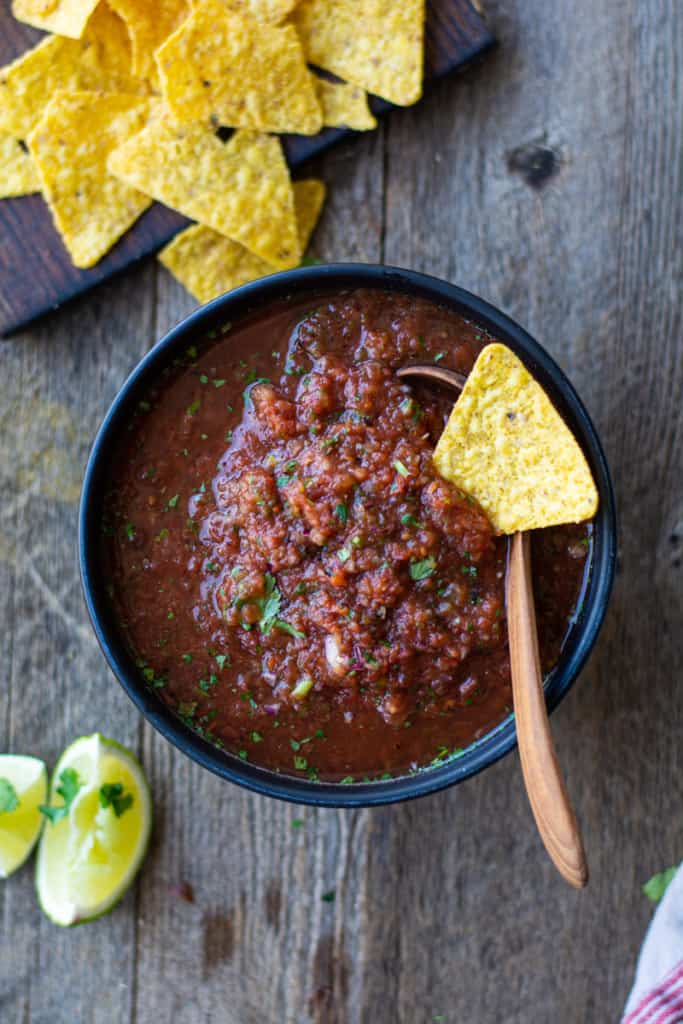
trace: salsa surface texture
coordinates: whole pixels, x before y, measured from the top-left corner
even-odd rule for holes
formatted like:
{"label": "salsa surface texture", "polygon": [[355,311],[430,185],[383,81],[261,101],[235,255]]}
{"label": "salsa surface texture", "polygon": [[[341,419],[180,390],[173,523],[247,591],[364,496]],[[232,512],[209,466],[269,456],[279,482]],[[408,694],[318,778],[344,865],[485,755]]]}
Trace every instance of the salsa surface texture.
{"label": "salsa surface texture", "polygon": [[[224,330],[186,353],[140,404],[114,469],[102,532],[115,611],[145,680],[197,732],[240,757],[289,774],[348,782],[406,773],[453,757],[500,722],[512,708],[504,597],[507,541],[495,535],[481,508],[435,472],[431,456],[451,403],[395,380],[393,369],[413,361],[432,362],[466,373],[491,336],[455,313],[416,298],[367,289],[280,307]],[[535,595],[544,670],[555,664],[585,581],[591,529],[583,525],[539,531],[532,536]]]}

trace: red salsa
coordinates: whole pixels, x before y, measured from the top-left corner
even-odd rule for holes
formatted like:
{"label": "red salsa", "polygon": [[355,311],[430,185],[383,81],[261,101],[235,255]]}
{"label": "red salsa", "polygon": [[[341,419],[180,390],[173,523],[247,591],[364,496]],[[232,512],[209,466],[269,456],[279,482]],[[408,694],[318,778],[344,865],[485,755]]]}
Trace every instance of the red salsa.
{"label": "red salsa", "polygon": [[[222,330],[168,369],[137,410],[113,473],[103,526],[112,597],[120,625],[145,680],[197,733],[244,759],[281,772],[349,782],[401,774],[457,756],[512,711],[504,595],[507,547],[474,501],[437,475],[430,458],[450,407],[447,400],[397,381],[393,370],[412,361],[434,362],[467,373],[489,335],[453,312],[416,298],[370,290],[286,305]],[[589,560],[590,525],[539,530],[533,537],[534,578],[543,665],[547,671],[556,661],[580,596]]]}

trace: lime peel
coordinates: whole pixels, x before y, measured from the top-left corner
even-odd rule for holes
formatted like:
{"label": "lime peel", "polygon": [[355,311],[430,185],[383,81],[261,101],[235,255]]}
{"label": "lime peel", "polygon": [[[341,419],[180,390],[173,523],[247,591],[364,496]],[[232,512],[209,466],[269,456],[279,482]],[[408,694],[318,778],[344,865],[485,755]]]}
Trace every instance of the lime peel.
{"label": "lime peel", "polygon": [[40,834],[43,820],[38,808],[47,797],[47,771],[44,762],[35,757],[6,754],[0,756],[0,780],[3,797],[0,815],[0,878],[7,878],[22,866],[31,853]]}
{"label": "lime peel", "polygon": [[50,789],[50,803],[53,808],[62,806],[60,795],[65,773],[75,773],[80,784],[76,793],[71,795],[65,814],[54,816],[46,825],[39,845],[36,869],[36,888],[41,908],[55,924],[69,926],[95,919],[111,910],[130,886],[143,860],[148,844],[152,820],[151,798],[143,770],[132,753],[124,747],[98,733],[78,739],[64,751],[55,769]]}

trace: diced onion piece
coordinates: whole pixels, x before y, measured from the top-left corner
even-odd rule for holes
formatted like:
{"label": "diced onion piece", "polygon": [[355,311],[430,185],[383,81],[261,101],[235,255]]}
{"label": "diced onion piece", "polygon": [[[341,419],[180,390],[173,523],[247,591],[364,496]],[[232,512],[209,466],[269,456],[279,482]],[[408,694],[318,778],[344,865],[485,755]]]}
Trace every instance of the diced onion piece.
{"label": "diced onion piece", "polygon": [[335,635],[331,634],[326,636],[324,646],[326,659],[331,671],[336,675],[343,675],[346,670],[346,660],[342,655],[340,651],[338,639]]}
{"label": "diced onion piece", "polygon": [[301,700],[305,698],[313,687],[313,679],[306,676],[301,678],[297,684],[291,692],[291,697],[296,700]]}

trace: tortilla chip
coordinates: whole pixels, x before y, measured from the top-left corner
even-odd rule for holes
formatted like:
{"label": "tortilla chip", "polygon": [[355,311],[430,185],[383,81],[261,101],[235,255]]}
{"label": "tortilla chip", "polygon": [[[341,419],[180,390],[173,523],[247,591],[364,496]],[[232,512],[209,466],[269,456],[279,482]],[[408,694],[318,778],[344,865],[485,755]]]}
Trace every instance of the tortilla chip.
{"label": "tortilla chip", "polygon": [[366,91],[349,83],[339,82],[333,82],[320,78],[316,78],[315,83],[316,92],[323,111],[323,126],[346,127],[359,131],[371,130],[377,127],[377,122],[368,105],[368,97]]}
{"label": "tortilla chip", "polygon": [[301,251],[304,253],[319,219],[326,196],[326,185],[319,179],[307,179],[293,183],[294,202],[298,233],[301,244]]}
{"label": "tortilla chip", "polygon": [[245,131],[237,131],[226,144],[198,124],[179,128],[160,117],[110,156],[108,165],[111,173],[163,203],[240,243],[257,255],[281,269],[297,266],[302,256],[297,233],[292,186],[279,139],[272,136]]}
{"label": "tortilla chip", "polygon": [[32,159],[28,153],[14,137],[4,133],[0,133],[0,198],[16,197],[40,191],[40,184],[36,168]]}
{"label": "tortilla chip", "polygon": [[435,449],[434,462],[440,474],[478,501],[499,533],[506,534],[587,520],[594,516],[598,507],[598,494],[586,459],[578,443],[542,388],[513,353],[500,343],[487,345],[478,358]]}
{"label": "tortilla chip", "polygon": [[[159,254],[159,259],[176,278],[201,304],[248,282],[274,273],[275,268],[262,260],[237,243],[202,225],[195,225],[178,234]],[[298,229],[302,250],[305,250],[319,216],[325,196],[324,182],[312,179],[294,183],[293,187]]]}
{"label": "tortilla chip", "polygon": [[77,267],[90,267],[99,260],[150,204],[150,199],[107,173],[106,164],[109,153],[131,135],[143,127],[149,116],[151,100],[130,95],[83,92],[68,93],[62,92],[56,95],[27,141],[38,170],[44,194],[64,243]]}
{"label": "tortilla chip", "polygon": [[262,24],[230,12],[222,0],[203,0],[184,23],[156,52],[163,96],[173,117],[181,124],[200,122],[217,127],[221,125],[276,132],[316,133],[322,128],[322,114],[296,31],[290,24],[280,27]]}
{"label": "tortilla chip", "polygon": [[157,82],[157,69],[154,57],[154,52],[182,22],[189,15],[191,8],[189,0],[108,0],[109,5],[123,20],[128,28],[132,49],[132,70],[134,75]]}
{"label": "tortilla chip", "polygon": [[260,22],[275,24],[285,19],[292,11],[300,0],[223,0],[224,4],[232,11]]}
{"label": "tortilla chip", "polygon": [[137,93],[146,91],[145,86],[129,74],[131,57],[127,32],[122,20],[103,3],[91,18],[83,38],[77,41],[57,36],[48,37],[13,62],[0,70],[0,130],[24,139],[40,119],[47,105],[57,91],[94,90]]}
{"label": "tortilla chip", "polygon": [[425,0],[365,0],[360,4],[355,0],[303,0],[294,11],[293,21],[299,31],[308,61],[333,73],[345,80],[398,105],[405,106],[416,102],[422,94]]}
{"label": "tortilla chip", "polygon": [[12,11],[15,18],[40,29],[76,39],[80,38],[92,13],[100,0],[13,0]]}

